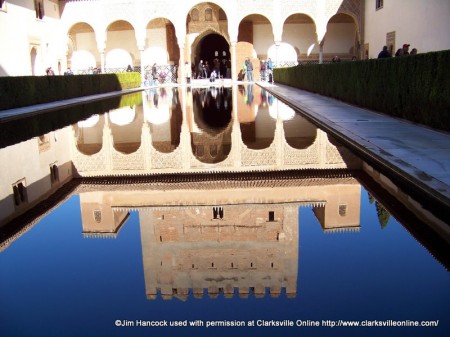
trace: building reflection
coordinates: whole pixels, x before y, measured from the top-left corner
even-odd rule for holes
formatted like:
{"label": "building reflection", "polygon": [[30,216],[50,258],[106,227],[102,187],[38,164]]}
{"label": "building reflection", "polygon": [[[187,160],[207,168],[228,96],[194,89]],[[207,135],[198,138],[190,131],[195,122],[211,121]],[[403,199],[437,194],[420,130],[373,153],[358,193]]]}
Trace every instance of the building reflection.
{"label": "building reflection", "polygon": [[281,101],[276,100],[265,90],[259,86],[247,85],[248,86],[191,88],[167,88],[153,89],[142,93],[142,105],[122,108],[118,111],[110,111],[101,117],[93,116],[91,120],[79,122],[74,128],[76,140],[73,144],[73,161],[78,174],[85,177],[107,175],[118,176],[131,174],[135,175],[172,172],[187,173],[195,171],[233,172],[255,170],[278,170],[314,168],[318,169],[361,168],[361,161],[351,155],[349,151],[333,141],[327,134],[316,127]]}
{"label": "building reflection", "polygon": [[128,186],[83,186],[80,198],[84,237],[90,238],[110,238],[116,236],[126,221],[129,212],[138,211],[147,299],[154,299],[160,296],[164,299],[178,298],[184,300],[191,295],[199,298],[206,295],[213,298],[222,295],[228,299],[236,295],[243,298],[253,295],[257,297],[285,295],[289,297],[296,297],[298,278],[299,241],[299,226],[302,222],[301,209],[311,207],[321,226],[327,231],[358,230],[360,225],[360,185],[350,174],[341,172],[337,174],[322,173],[309,177],[257,180],[239,184],[239,189],[234,182],[198,182],[187,187],[182,183],[165,184],[163,191],[159,185],[144,184]]}

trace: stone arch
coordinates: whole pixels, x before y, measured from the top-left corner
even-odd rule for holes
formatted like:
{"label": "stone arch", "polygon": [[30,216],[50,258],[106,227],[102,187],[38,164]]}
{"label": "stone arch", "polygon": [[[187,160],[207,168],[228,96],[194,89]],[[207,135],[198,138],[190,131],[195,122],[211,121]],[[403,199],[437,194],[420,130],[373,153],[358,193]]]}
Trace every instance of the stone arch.
{"label": "stone arch", "polygon": [[297,53],[297,60],[313,60],[318,59],[319,50],[319,46],[317,42],[316,24],[311,16],[303,13],[295,13],[288,16],[283,23],[282,41],[292,46]]}
{"label": "stone arch", "polygon": [[210,88],[196,88],[192,90],[194,125],[191,132],[191,146],[194,156],[200,161],[204,163],[218,163],[223,161],[227,158],[231,151],[232,112],[231,111],[231,88],[220,88],[212,87]]}
{"label": "stone arch", "polygon": [[79,122],[73,126],[75,131],[76,145],[78,151],[86,155],[92,155],[100,152],[103,146],[103,130],[105,122],[105,115],[100,116],[98,115],[93,115],[85,120]]}
{"label": "stone arch", "polygon": [[[241,69],[246,57],[249,57],[255,70],[259,68],[260,60],[268,58],[268,51],[274,41],[273,28],[271,21],[265,16],[261,14],[251,14],[243,17],[238,26],[238,37],[236,47],[236,61],[237,69]],[[253,76],[256,81],[260,80],[260,75],[259,71],[254,71]]]}
{"label": "stone arch", "polygon": [[316,140],[317,136],[317,127],[311,123],[305,118],[301,114],[297,113],[290,107],[280,101],[277,101],[277,106],[278,118],[281,118],[283,121],[283,126],[285,138],[286,143],[293,148],[298,149],[305,149],[313,145]]}
{"label": "stone arch", "polygon": [[323,41],[324,58],[329,60],[336,56],[337,56],[342,60],[350,60],[354,56],[358,57],[360,52],[360,35],[357,20],[353,13],[341,11],[334,15],[328,20],[326,32]]}
{"label": "stone arch", "polygon": [[[225,58],[226,59],[230,59],[230,42],[227,36],[224,35],[219,31],[212,28],[208,28],[203,31],[195,38],[190,47],[191,51],[190,61],[193,66],[194,64],[195,71],[197,71],[196,67],[200,60],[207,61],[211,65],[213,64],[213,60],[217,57],[220,61]],[[210,43],[205,50],[204,47],[205,41],[211,41],[211,45]]]}
{"label": "stone arch", "polygon": [[132,67],[139,66],[138,59],[133,59],[132,55],[139,55],[139,51],[137,45],[135,30],[134,26],[128,21],[119,19],[108,24],[106,31],[106,36],[105,55],[113,51],[116,55],[114,58],[112,57],[107,58],[105,65],[105,72],[116,72],[125,71],[129,62],[133,62]]}
{"label": "stone arch", "polygon": [[89,23],[83,22],[76,22],[68,29],[67,38],[68,47],[67,62],[68,66],[76,73],[86,73],[91,66],[93,68],[100,67],[101,60],[98,51],[95,30]]}
{"label": "stone arch", "polygon": [[143,114],[137,112],[136,106],[127,106],[112,110],[107,114],[110,124],[109,122],[113,143],[113,147],[118,151],[124,154],[130,154],[137,151],[141,145],[141,133],[143,121]]}
{"label": "stone arch", "polygon": [[276,121],[272,118],[270,106],[266,104],[264,96],[268,93],[259,86],[250,83],[238,87],[237,109],[242,140],[246,147],[253,150],[261,150],[269,148],[273,142],[275,137]]}
{"label": "stone arch", "polygon": [[157,17],[159,18],[154,18],[147,23],[146,28],[146,34],[147,48],[145,49],[142,62],[145,67],[153,65],[155,63],[158,65],[178,65],[180,57],[180,51],[177,40],[175,27],[171,20],[165,17]]}
{"label": "stone arch", "polygon": [[[228,30],[228,21],[226,11],[218,4],[214,1],[209,2],[200,2],[191,7],[186,17],[185,59],[194,69],[200,59],[199,45],[201,45],[201,41],[208,35],[215,34],[220,38],[216,41],[226,41],[226,45],[218,43],[222,49],[225,47],[226,51],[226,55],[223,55],[221,49],[220,57],[226,56],[226,58],[230,59],[230,40]],[[196,22],[193,18],[198,11],[199,17]],[[210,13],[210,15],[205,14]]]}

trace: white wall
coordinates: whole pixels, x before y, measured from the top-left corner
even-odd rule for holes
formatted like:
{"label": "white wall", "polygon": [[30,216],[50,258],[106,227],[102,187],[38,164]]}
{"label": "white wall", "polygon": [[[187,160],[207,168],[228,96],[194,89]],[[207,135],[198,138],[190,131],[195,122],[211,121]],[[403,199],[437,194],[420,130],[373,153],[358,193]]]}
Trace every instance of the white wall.
{"label": "white wall", "polygon": [[311,45],[315,44],[313,48],[310,53],[319,53],[319,47],[317,41],[316,29],[315,25],[311,23],[312,24],[285,24],[283,28],[283,33],[282,37],[283,41],[290,44],[295,48],[302,54],[306,54]]}
{"label": "white wall", "polygon": [[51,185],[50,174],[50,165],[56,163],[59,169],[59,181],[62,182],[72,178],[72,165],[70,149],[70,145],[72,136],[71,126],[49,133],[48,138],[51,146],[45,151],[39,152],[38,138],[34,138],[2,149],[0,152],[0,168],[2,183],[0,186],[0,222],[15,212],[15,208],[13,196],[13,184],[20,180],[25,179],[28,203],[31,204],[39,200],[56,187]]}
{"label": "white wall", "polygon": [[44,1],[45,15],[43,20],[37,20],[34,8],[34,1],[26,0],[9,0],[4,4],[5,8],[0,11],[0,43],[1,47],[0,58],[0,76],[9,76],[32,75],[30,51],[33,45],[38,51],[37,60],[35,70],[35,75],[45,75],[45,69],[51,65],[55,71],[58,69],[58,59],[61,59],[61,52],[60,43],[58,43],[58,31],[57,27],[59,20],[59,10],[55,4],[48,0]]}
{"label": "white wall", "polygon": [[323,49],[325,53],[351,53],[355,43],[356,31],[356,27],[354,23],[332,23],[327,25],[327,32],[325,35],[325,40]]}
{"label": "white wall", "polygon": [[256,52],[258,56],[263,55],[267,55],[269,49],[274,43],[274,38],[271,24],[253,24],[253,45]]}
{"label": "white wall", "polygon": [[395,50],[399,48],[405,43],[411,44],[410,50],[417,47],[419,53],[450,49],[450,0],[384,0],[383,9],[375,10],[375,0],[365,0],[365,30],[364,37],[365,43],[369,43],[369,58],[376,58],[378,54],[386,43],[386,33],[395,31],[396,41]]}

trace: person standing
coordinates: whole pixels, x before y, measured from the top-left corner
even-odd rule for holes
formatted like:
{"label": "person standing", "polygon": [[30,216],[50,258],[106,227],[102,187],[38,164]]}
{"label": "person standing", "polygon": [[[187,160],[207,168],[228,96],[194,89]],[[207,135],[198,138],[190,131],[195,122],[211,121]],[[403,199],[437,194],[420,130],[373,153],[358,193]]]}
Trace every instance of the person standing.
{"label": "person standing", "polygon": [[203,60],[200,60],[198,65],[197,68],[198,76],[197,74],[197,79],[199,79],[203,78],[204,74],[204,69]]}
{"label": "person standing", "polygon": [[266,81],[266,75],[267,65],[265,60],[261,60],[260,63],[260,77],[261,81]]}
{"label": "person standing", "polygon": [[245,63],[247,76],[247,80],[250,82],[253,82],[253,65],[249,57],[247,57]]}
{"label": "person standing", "polygon": [[391,56],[390,51],[389,53],[388,48],[387,46],[383,46],[383,47],[382,51],[378,54],[378,59],[385,58],[390,58]]}
{"label": "person standing", "polygon": [[410,44],[403,44],[403,53],[402,55],[404,56],[409,55],[409,50]]}
{"label": "person standing", "polygon": [[272,83],[273,83],[273,63],[271,59],[272,58],[268,58],[267,63],[268,80],[268,81]]}
{"label": "person standing", "polygon": [[157,66],[155,62],[152,67],[152,85],[156,85],[158,80]]}

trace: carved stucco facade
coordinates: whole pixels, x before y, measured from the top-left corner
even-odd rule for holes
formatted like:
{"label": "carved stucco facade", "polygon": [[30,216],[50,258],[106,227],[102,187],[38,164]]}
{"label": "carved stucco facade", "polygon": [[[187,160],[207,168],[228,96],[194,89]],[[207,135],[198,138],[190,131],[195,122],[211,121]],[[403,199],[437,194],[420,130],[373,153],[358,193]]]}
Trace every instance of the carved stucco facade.
{"label": "carved stucco facade", "polygon": [[[126,153],[120,150],[114,140],[113,130],[108,113],[103,115],[95,126],[97,134],[96,138],[99,143],[86,145],[94,146],[99,152],[88,154],[83,149],[85,145],[76,142],[83,129],[79,127],[74,134],[71,148],[74,166],[78,175],[85,177],[100,176],[144,175],[158,173],[231,172],[241,172],[263,170],[319,169],[359,168],[362,162],[343,147],[332,143],[326,133],[297,116],[301,124],[296,127],[301,128],[301,132],[309,136],[303,139],[304,144],[296,148],[289,144],[284,123],[280,111],[296,113],[279,100],[275,104],[275,120],[262,121],[260,127],[257,120],[255,128],[263,129],[261,133],[272,127],[274,132],[262,138],[268,144],[262,149],[253,149],[244,142],[240,120],[244,118],[247,122],[256,117],[269,116],[271,107],[256,101],[250,105],[237,103],[243,101],[242,93],[235,86],[227,89],[232,93],[233,108],[231,120],[221,131],[211,135],[199,127],[194,118],[192,94],[185,88],[179,88],[179,93],[182,115],[181,125],[174,132],[177,136],[167,136],[167,148],[174,147],[169,151],[163,152],[155,147],[153,139],[155,126],[139,116],[149,116],[149,108],[147,94],[143,93],[143,106],[135,106],[136,112],[134,132],[137,142],[129,146],[135,150]],[[251,89],[256,97],[260,96],[263,89],[256,87]],[[196,151],[197,141],[205,148],[201,155]],[[211,149],[218,150],[214,153],[217,160],[212,162]],[[230,147],[229,153],[222,155],[223,147]],[[171,138],[180,139],[178,144],[171,143]],[[161,97],[158,104],[163,105]],[[256,115],[250,115],[256,110]],[[115,128],[119,132],[120,128]]]}
{"label": "carved stucco facade", "polygon": [[114,238],[126,221],[129,212],[138,212],[142,247],[143,265],[147,297],[152,300],[160,296],[164,299],[178,298],[185,301],[189,295],[200,298],[206,294],[213,298],[222,295],[229,299],[238,293],[240,297],[254,296],[259,297],[267,296],[278,297],[283,293],[290,297],[296,297],[298,278],[299,242],[299,225],[302,221],[302,208],[312,208],[324,231],[358,231],[360,227],[360,207],[361,189],[358,181],[349,175],[343,174],[339,177],[325,174],[314,177],[283,180],[256,180],[240,183],[238,187],[231,181],[184,183],[172,182],[164,185],[164,191],[156,184],[144,184],[101,186],[88,184],[79,188],[83,233],[85,238]]}
{"label": "carved stucco facade", "polygon": [[[17,35],[15,41],[19,48],[8,50],[4,55],[7,60],[2,75],[28,74],[43,74],[46,67],[51,66],[61,73],[69,66],[72,52],[78,48],[89,49],[96,59],[98,68],[104,69],[106,53],[116,46],[123,44],[132,57],[136,66],[145,66],[146,50],[157,42],[155,35],[149,35],[149,31],[158,22],[173,27],[173,32],[162,33],[161,38],[166,41],[170,61],[180,65],[180,73],[184,74],[184,63],[197,61],[192,54],[201,38],[212,33],[216,33],[224,37],[230,46],[229,54],[232,64],[232,78],[236,79],[240,64],[245,56],[253,57],[256,63],[258,57],[268,57],[268,52],[265,46],[271,44],[278,47],[283,41],[283,34],[287,19],[296,15],[306,18],[313,31],[310,40],[316,45],[315,50],[316,55],[327,32],[327,26],[332,18],[343,19],[336,14],[343,14],[349,17],[343,21],[351,24],[356,35],[349,38],[357,40],[351,54],[357,53],[356,47],[361,44],[363,21],[361,0],[321,0],[315,1],[271,0],[260,1],[250,0],[216,0],[205,2],[190,0],[183,1],[173,0],[162,1],[154,0],[122,0],[60,1],[42,0],[46,15],[31,26],[19,25],[20,20],[34,20],[34,1],[22,2],[12,0],[6,2],[4,11],[0,11],[0,17],[3,16],[5,25]],[[260,25],[265,25],[270,36],[266,37],[265,29],[256,38],[269,39],[261,45],[261,41],[253,41],[253,47],[260,45],[255,55],[249,55],[244,42],[238,41],[239,25],[247,20],[251,20],[255,31]],[[76,35],[86,29],[92,34],[89,38],[78,45]],[[199,11],[199,21],[192,22],[193,10]],[[204,13],[210,9],[212,14],[212,20],[206,19]],[[13,64],[17,57],[23,64]],[[7,44],[13,44],[12,40],[3,40]],[[25,61],[29,57],[33,58],[31,68],[29,60]],[[119,36],[116,31],[122,31],[125,35]],[[330,55],[339,51],[329,50]],[[179,52],[170,50],[178,47]],[[300,55],[305,55],[306,51],[302,50]]]}

